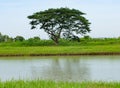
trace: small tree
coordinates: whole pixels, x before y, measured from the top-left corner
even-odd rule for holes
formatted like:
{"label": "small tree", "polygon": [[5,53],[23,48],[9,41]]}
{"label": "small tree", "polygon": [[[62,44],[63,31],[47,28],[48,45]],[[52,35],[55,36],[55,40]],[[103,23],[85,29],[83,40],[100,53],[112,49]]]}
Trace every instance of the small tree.
{"label": "small tree", "polygon": [[24,41],[25,40],[24,37],[20,36],[17,36],[13,39],[16,41]]}
{"label": "small tree", "polygon": [[40,37],[36,36],[32,39],[36,40],[40,40]]}
{"label": "small tree", "polygon": [[59,39],[62,37],[69,38],[71,36],[77,36],[75,35],[80,34],[82,35],[88,33],[86,32],[90,32],[89,25],[90,24],[86,18],[81,15],[84,15],[84,13],[80,11],[75,9],[63,8],[59,8],[57,9],[50,9],[43,11],[38,12],[33,14],[33,15],[28,16],[29,20],[30,18],[31,20],[30,24],[32,25],[31,29],[35,29],[39,24],[39,28],[41,29],[45,29],[44,30],[55,43],[57,44],[59,43]]}
{"label": "small tree", "polygon": [[0,32],[0,42],[3,42],[4,41],[3,36]]}
{"label": "small tree", "polygon": [[3,35],[3,40],[4,42],[8,42],[9,40],[9,36],[7,35]]}
{"label": "small tree", "polygon": [[7,35],[2,35],[0,32],[0,42],[8,42],[12,39]]}

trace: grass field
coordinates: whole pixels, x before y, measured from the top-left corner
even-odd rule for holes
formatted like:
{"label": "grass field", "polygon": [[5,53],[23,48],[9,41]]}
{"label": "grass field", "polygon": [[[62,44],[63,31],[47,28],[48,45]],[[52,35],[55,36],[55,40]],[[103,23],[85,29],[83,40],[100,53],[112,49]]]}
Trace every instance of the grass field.
{"label": "grass field", "polygon": [[69,41],[65,40],[61,40],[59,45],[54,45],[54,43],[50,40],[49,40],[31,41],[33,42],[29,41],[19,42],[13,42],[9,43],[9,42],[4,43],[0,43],[0,56],[21,56],[19,55],[23,56],[46,55],[101,55],[99,54],[103,55],[107,55],[118,54],[120,55],[120,38],[106,38],[102,39],[81,39],[81,42]]}
{"label": "grass field", "polygon": [[80,82],[82,83],[76,82],[61,82],[47,81],[36,80],[32,81],[24,81],[20,80],[16,81],[13,80],[13,81],[0,82],[0,88],[120,88],[120,83],[118,82],[110,82],[106,83],[102,82]]}
{"label": "grass field", "polygon": [[84,54],[98,54],[96,53],[101,54],[108,54],[106,53],[111,54],[113,53],[114,55],[115,53],[119,54],[120,52],[120,45],[118,44],[114,44],[116,45],[104,45],[88,46],[38,46],[34,47],[36,46],[32,47],[34,46],[28,47],[9,47],[11,46],[5,47],[0,47],[0,55],[19,55],[17,56],[22,55],[26,56],[33,55],[47,55],[51,54],[55,55],[59,54],[57,55],[65,55],[74,54],[72,55],[77,54],[75,55],[79,54],[77,55]]}

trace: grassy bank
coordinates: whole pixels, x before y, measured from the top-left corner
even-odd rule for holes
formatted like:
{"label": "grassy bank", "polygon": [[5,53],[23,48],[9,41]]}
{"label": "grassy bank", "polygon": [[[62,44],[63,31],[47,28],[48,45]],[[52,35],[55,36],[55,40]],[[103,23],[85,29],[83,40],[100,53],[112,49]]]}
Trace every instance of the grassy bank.
{"label": "grassy bank", "polygon": [[120,54],[120,45],[118,44],[114,44],[116,45],[97,45],[93,46],[89,45],[87,46],[39,46],[23,47],[9,47],[11,46],[5,47],[0,47],[0,55],[3,56],[1,55],[6,56],[4,55],[8,56],[6,55],[10,56],[9,55],[27,56],[42,55],[90,55],[94,54],[92,55],[97,54],[95,55],[99,54],[97,55],[104,54]]}
{"label": "grassy bank", "polygon": [[38,40],[32,41],[15,42],[10,43],[12,42],[0,43],[0,56],[35,56],[39,55],[37,56],[46,55],[116,55],[114,54],[120,55],[120,38],[104,38],[102,39],[81,39],[81,42],[71,41],[64,40],[60,40],[60,44],[58,46],[54,45],[54,43],[50,40],[44,40],[36,41]]}
{"label": "grassy bank", "polygon": [[81,82],[83,83],[75,82],[61,82],[47,81],[33,80],[35,81],[24,81],[21,80],[17,81],[12,81],[0,82],[0,88],[120,88],[120,83],[116,82],[111,82],[107,83],[101,82]]}

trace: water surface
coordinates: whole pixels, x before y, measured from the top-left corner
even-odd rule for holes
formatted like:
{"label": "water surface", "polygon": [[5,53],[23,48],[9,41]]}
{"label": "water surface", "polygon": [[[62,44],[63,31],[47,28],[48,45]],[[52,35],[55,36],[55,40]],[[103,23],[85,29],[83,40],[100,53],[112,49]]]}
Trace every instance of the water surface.
{"label": "water surface", "polygon": [[47,80],[66,81],[120,81],[120,56],[68,56],[56,56],[52,57],[0,57],[0,79],[3,81],[13,79],[17,80],[18,79],[25,79],[23,80],[30,79],[42,79]]}

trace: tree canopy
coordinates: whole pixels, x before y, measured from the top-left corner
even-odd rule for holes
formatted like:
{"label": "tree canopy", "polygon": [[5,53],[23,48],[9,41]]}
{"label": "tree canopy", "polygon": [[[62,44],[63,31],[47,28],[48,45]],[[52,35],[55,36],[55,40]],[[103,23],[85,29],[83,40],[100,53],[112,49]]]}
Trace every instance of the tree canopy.
{"label": "tree canopy", "polygon": [[37,28],[41,29],[45,29],[44,30],[55,43],[57,44],[59,43],[59,39],[62,37],[68,39],[66,38],[70,38],[77,37],[78,34],[83,35],[89,32],[90,32],[90,27],[89,29],[90,22],[82,15],[84,15],[86,14],[80,11],[75,9],[63,8],[56,8],[58,9],[51,8],[53,9],[49,9],[44,11],[37,12],[32,15],[28,16],[29,19],[31,19],[30,23],[32,27],[30,28],[33,29]]}
{"label": "tree canopy", "polygon": [[13,39],[16,41],[24,41],[25,40],[24,37],[20,36],[17,36]]}

